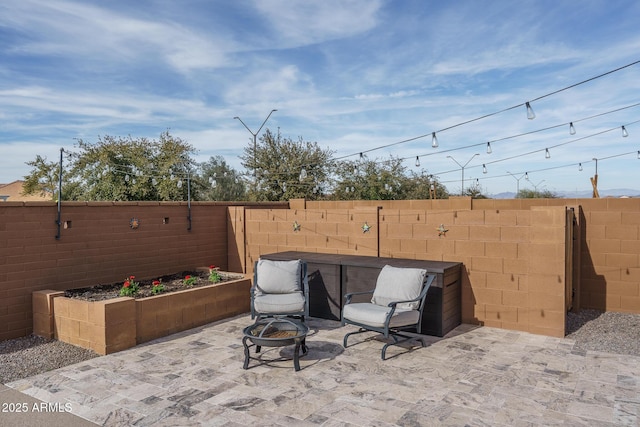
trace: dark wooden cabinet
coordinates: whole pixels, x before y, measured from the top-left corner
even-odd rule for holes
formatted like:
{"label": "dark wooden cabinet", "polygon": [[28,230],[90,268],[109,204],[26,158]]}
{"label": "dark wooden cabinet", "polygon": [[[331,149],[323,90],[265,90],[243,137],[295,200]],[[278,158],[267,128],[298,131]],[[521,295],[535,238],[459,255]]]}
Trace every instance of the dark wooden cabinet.
{"label": "dark wooden cabinet", "polygon": [[[428,272],[436,274],[436,279],[429,289],[423,314],[422,333],[430,335],[443,336],[461,323],[461,263],[421,260],[315,253],[290,251],[263,255],[262,258],[276,260],[302,259],[307,262],[310,294],[310,315],[314,317],[339,320],[345,293],[373,290],[380,270],[386,265],[398,267],[426,268]],[[354,298],[355,302],[371,300],[369,295],[358,299]]]}

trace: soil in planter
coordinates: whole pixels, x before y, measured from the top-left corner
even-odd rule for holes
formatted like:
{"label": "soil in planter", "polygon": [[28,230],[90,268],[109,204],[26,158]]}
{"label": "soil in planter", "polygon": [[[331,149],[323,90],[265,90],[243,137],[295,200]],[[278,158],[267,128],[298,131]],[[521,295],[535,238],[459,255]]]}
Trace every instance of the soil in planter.
{"label": "soil in planter", "polygon": [[[154,280],[160,280],[164,287],[164,291],[155,295],[160,295],[173,292],[194,288],[211,285],[208,273],[186,271],[178,274],[168,275],[153,279],[136,281],[139,283],[139,290],[134,296],[135,299],[155,296],[151,291]],[[73,298],[88,301],[101,301],[120,297],[120,291],[124,281],[108,284],[101,284],[90,287],[73,289],[65,291],[65,297]],[[245,276],[235,273],[218,272],[222,282],[239,279]],[[195,283],[191,286],[185,285],[183,279],[188,275],[197,279]]]}

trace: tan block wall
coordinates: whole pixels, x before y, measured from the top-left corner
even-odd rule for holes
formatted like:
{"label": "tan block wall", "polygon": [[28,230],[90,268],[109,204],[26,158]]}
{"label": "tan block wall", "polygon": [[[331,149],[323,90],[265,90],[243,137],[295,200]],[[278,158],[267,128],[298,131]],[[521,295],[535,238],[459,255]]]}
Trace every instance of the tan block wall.
{"label": "tan block wall", "polygon": [[142,343],[177,332],[250,311],[249,291],[250,287],[250,278],[235,281],[225,282],[203,288],[198,288],[136,300],[137,320],[137,342]]}
{"label": "tan block wall", "polygon": [[[34,311],[39,315],[34,317],[34,332],[41,336],[47,336],[94,351],[103,355],[123,350],[148,341],[250,311],[249,298],[250,279],[246,278],[188,290],[140,299],[123,297],[102,301],[86,301],[64,297],[62,292],[50,291],[42,291],[34,292]],[[45,323],[40,325],[41,319],[53,318],[51,326]],[[38,316],[44,311],[47,316]]]}
{"label": "tan block wall", "polygon": [[[261,209],[245,209],[246,221],[246,264],[248,272],[252,272],[254,263],[261,254],[285,251],[302,251],[377,256],[378,250],[377,228],[378,208],[374,206],[354,209],[291,209],[287,210]],[[362,228],[365,223],[372,228],[366,234]],[[294,223],[300,224],[299,230],[294,230]]]}
{"label": "tan block wall", "polygon": [[55,325],[53,313],[53,298],[64,295],[64,292],[51,290],[44,290],[40,291],[37,291],[32,294],[33,320],[33,334],[49,339],[55,338]]}
{"label": "tan block wall", "polygon": [[[441,205],[444,209],[436,210],[418,209],[423,203],[413,203],[409,201],[380,203],[401,208],[378,207],[369,202],[363,204],[327,202],[333,209],[320,209],[323,204],[319,202],[306,202],[307,209],[272,212],[255,210],[247,213],[247,248],[251,265],[262,254],[284,251],[299,251],[364,255],[427,260],[458,261],[464,264],[462,287],[462,310],[464,322],[532,332],[556,336],[564,336],[564,301],[565,271],[564,258],[565,236],[565,206],[535,207],[530,210],[457,210],[470,207],[470,198],[459,198],[428,203],[432,205]],[[372,227],[367,234],[361,232],[365,221]],[[293,221],[300,223],[300,231],[293,231]],[[335,238],[343,245],[339,247],[330,246]],[[440,225],[449,231],[439,236]]]}
{"label": "tan block wall", "polygon": [[[62,238],[56,242],[56,206],[52,203],[4,203],[0,205],[0,340],[27,335],[33,330],[32,292],[47,289],[60,290],[120,280],[131,273],[141,278],[162,274],[157,267],[166,267],[166,273],[213,263],[230,270],[251,273],[253,263],[261,254],[285,250],[295,250],[385,256],[424,257],[464,262],[463,299],[465,321],[480,321],[511,328],[519,328],[537,318],[542,319],[540,327],[554,331],[560,321],[554,305],[540,298],[540,287],[545,285],[552,294],[557,292],[553,279],[559,267],[544,256],[561,232],[556,225],[538,224],[534,207],[555,208],[575,207],[582,233],[577,238],[580,244],[579,305],[583,308],[640,313],[640,199],[551,199],[473,200],[469,198],[454,198],[449,200],[324,202],[297,200],[291,203],[292,209],[277,211],[287,205],[193,203],[193,231],[187,232],[186,203],[64,203],[62,221],[71,221],[72,228],[62,230]],[[442,223],[449,229],[446,238],[437,238],[436,229]],[[129,219],[135,216],[141,220],[140,230],[129,229]],[[369,233],[361,233],[364,220],[372,227]],[[537,301],[525,310],[524,302],[532,298]],[[294,220],[301,225],[300,231],[293,231]],[[47,319],[40,318],[38,322],[46,327]],[[169,224],[161,224],[164,217],[170,218]]]}
{"label": "tan block wall", "polygon": [[581,257],[581,273],[582,283],[580,299],[582,308],[592,308],[600,310],[634,313],[640,313],[640,199],[594,199],[582,204],[584,225],[582,238],[583,242]]}
{"label": "tan block wall", "polygon": [[128,297],[122,297],[105,301],[98,301],[90,302],[63,297],[54,297],[53,302],[53,307],[55,338],[68,343],[92,350],[103,355],[119,351],[136,345],[136,310],[135,299]]}
{"label": "tan block wall", "polygon": [[[244,207],[238,203],[192,202],[192,230],[188,231],[187,204],[182,202],[62,202],[61,219],[67,228],[62,227],[60,239],[56,241],[57,227],[57,205],[52,202],[5,202],[0,205],[0,340],[29,335],[33,329],[32,293],[43,289],[63,290],[119,281],[130,275],[143,279],[174,273],[200,266],[214,264],[229,271],[228,253],[235,250],[231,259],[234,267],[240,268],[238,249],[229,244],[229,208]],[[248,204],[248,206],[288,207],[286,203]],[[138,229],[130,229],[130,218],[136,218],[141,222]]]}

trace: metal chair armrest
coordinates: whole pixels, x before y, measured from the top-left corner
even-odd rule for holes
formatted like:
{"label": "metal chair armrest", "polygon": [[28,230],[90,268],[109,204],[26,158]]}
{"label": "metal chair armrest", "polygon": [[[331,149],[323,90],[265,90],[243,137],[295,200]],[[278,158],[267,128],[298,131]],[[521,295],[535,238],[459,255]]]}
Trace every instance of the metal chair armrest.
{"label": "metal chair armrest", "polygon": [[373,294],[374,290],[371,290],[369,291],[353,292],[345,294],[344,296],[345,300],[345,304],[350,304],[353,296],[360,295]]}

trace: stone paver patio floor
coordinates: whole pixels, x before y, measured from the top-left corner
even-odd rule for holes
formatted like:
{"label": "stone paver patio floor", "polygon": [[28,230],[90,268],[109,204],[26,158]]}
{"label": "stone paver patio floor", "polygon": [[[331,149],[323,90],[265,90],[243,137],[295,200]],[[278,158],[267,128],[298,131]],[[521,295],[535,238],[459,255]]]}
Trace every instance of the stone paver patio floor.
{"label": "stone paver patio floor", "polygon": [[342,348],[342,337],[354,327],[341,327],[338,322],[309,318],[308,354],[301,359],[301,370],[295,373],[291,360],[267,361],[281,357],[291,357],[293,347],[262,349],[262,361],[251,360],[249,370],[243,370],[242,329],[253,322],[247,314],[137,346],[134,348],[7,384],[11,388],[46,402],[71,403],[73,414],[100,425],[117,426],[142,425],[167,426],[188,425],[235,426],[271,425],[348,426],[424,425],[525,426],[535,425],[618,426],[636,426],[640,417],[640,357],[574,350],[574,341],[492,328],[463,325],[444,338],[428,337],[426,347],[389,347],[386,361],[380,361],[381,342],[372,333],[351,337],[348,349]]}

